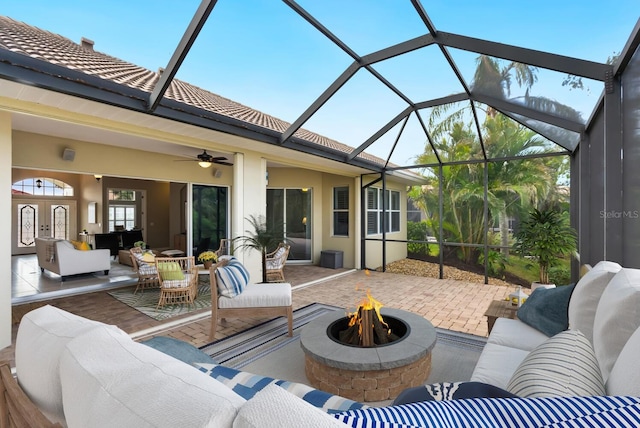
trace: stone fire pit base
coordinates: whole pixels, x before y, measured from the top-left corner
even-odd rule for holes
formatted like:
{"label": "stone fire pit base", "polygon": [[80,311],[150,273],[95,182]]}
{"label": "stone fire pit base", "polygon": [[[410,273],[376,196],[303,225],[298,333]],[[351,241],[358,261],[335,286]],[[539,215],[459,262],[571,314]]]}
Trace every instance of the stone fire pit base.
{"label": "stone fire pit base", "polygon": [[431,353],[413,363],[393,369],[364,371],[340,369],[327,366],[305,356],[305,372],[310,385],[317,389],[347,398],[352,400],[361,402],[382,401],[395,398],[406,388],[422,385],[426,382],[431,370]]}
{"label": "stone fire pit base", "polygon": [[436,336],[435,328],[429,321],[413,313],[396,309],[382,308],[381,312],[382,316],[388,315],[403,320],[409,327],[407,333],[403,338],[388,345],[369,348],[361,348],[338,343],[328,337],[327,328],[333,322],[345,316],[345,312],[339,310],[321,317],[308,324],[301,333],[301,345],[305,355],[305,373],[310,385],[317,389],[361,402],[381,401],[393,399],[404,389],[421,385],[425,383],[431,371],[431,350],[435,344]]}

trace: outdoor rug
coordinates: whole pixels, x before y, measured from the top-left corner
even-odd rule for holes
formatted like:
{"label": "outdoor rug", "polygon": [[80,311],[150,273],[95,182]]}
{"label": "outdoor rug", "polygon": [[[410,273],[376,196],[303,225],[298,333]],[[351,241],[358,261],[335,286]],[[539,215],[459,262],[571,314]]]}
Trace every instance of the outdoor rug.
{"label": "outdoor rug", "polygon": [[198,294],[193,305],[183,304],[172,304],[156,309],[159,299],[160,294],[159,289],[145,289],[144,292],[139,291],[134,295],[135,286],[117,290],[111,291],[108,294],[125,304],[156,320],[161,321],[180,315],[211,307],[211,297],[210,284],[207,275],[205,280],[200,280],[198,288]]}
{"label": "outdoor rug", "polygon": [[[286,317],[276,318],[236,334],[201,347],[201,349],[220,364],[260,375],[301,383],[309,383],[304,373],[304,355],[299,342],[300,329],[310,321],[330,311],[345,309],[327,305],[314,303],[294,311],[294,337],[287,337]],[[427,383],[466,381],[470,379],[474,367],[486,342],[487,338],[436,328],[437,338],[436,344],[432,352],[432,369]]]}

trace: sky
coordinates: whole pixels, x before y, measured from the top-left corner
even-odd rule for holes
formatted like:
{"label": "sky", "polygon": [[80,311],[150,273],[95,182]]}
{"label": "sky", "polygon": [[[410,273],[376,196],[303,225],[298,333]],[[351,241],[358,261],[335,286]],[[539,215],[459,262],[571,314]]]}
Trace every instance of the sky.
{"label": "sky", "polygon": [[[353,60],[282,2],[275,0],[219,0],[178,73],[177,78],[292,123],[348,66]],[[422,0],[425,10],[438,30],[600,62],[621,51],[640,15],[640,0],[619,0],[613,3],[592,0],[532,1]],[[61,35],[78,43],[82,37],[94,40],[96,50],[152,70],[166,66],[199,4],[199,0],[104,0],[3,0],[0,4],[0,14]],[[297,0],[299,4],[360,56],[427,33],[409,0]],[[306,128],[354,147],[358,146],[407,105],[367,72],[360,71],[305,124]],[[373,66],[416,103],[460,92],[460,86],[438,50],[426,48]],[[538,93],[576,107],[587,119],[602,90],[600,82],[587,82],[588,90],[570,91],[559,84],[564,75],[553,72],[539,72]],[[468,83],[473,75],[476,55],[456,50],[450,50]],[[366,151],[381,156],[393,145],[395,130]],[[415,147],[420,137],[416,124],[410,124],[399,147]],[[392,161],[403,163],[414,152],[398,150]],[[512,97],[522,93],[513,86]]]}

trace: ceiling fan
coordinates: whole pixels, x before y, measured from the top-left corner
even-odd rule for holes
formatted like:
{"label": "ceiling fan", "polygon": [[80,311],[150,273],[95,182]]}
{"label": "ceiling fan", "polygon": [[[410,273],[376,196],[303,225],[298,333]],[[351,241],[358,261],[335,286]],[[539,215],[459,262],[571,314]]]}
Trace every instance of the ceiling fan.
{"label": "ceiling fan", "polygon": [[206,150],[203,150],[203,153],[196,155],[196,159],[182,160],[175,160],[178,161],[196,161],[203,168],[209,168],[212,164],[216,164],[227,165],[231,166],[234,164],[227,162],[227,158],[222,156],[215,157],[207,153]]}

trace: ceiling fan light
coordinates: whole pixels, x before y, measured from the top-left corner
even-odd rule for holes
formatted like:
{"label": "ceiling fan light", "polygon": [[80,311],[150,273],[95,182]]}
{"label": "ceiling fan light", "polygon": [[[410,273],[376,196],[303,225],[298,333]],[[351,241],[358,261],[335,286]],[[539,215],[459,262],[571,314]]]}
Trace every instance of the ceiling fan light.
{"label": "ceiling fan light", "polygon": [[204,161],[199,161],[198,163],[200,167],[205,168],[209,168],[212,164],[212,162]]}

